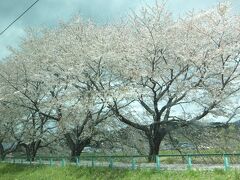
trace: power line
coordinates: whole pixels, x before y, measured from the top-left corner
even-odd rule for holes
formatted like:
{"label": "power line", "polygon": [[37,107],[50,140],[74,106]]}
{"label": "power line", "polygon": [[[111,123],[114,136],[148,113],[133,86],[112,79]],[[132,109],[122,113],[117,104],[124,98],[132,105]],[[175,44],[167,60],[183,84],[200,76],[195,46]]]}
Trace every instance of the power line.
{"label": "power line", "polygon": [[31,5],[21,14],[12,22],[3,30],[0,34],[1,35],[8,29],[17,21],[26,13],[28,12],[26,11],[28,11],[39,1],[41,0],[37,0]]}

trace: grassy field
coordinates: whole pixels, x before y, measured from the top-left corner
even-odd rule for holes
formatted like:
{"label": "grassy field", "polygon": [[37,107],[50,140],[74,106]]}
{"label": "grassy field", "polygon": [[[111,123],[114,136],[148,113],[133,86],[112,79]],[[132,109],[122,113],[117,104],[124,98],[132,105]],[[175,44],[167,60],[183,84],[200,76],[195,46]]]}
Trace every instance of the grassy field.
{"label": "grassy field", "polygon": [[63,168],[59,167],[39,166],[33,166],[10,164],[6,164],[2,163],[0,166],[0,180],[10,180],[14,179],[19,180],[59,180],[63,179],[64,180],[87,179],[92,179],[94,180],[101,179],[105,180],[126,179],[134,180],[145,179],[151,180],[164,179],[162,180],[169,179],[177,180],[182,179],[187,180],[203,179],[207,180],[208,179],[224,180],[229,179],[240,179],[240,171],[233,170],[225,171],[221,170],[207,171],[166,171],[144,170],[125,170],[115,169],[111,170],[106,168],[83,168],[71,166],[67,166]]}

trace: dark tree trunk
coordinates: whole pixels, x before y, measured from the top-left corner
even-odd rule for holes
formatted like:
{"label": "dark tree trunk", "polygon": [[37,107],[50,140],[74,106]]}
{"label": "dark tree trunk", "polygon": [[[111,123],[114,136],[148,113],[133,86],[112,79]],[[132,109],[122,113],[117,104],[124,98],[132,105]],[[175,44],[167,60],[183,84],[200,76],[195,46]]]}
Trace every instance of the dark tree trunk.
{"label": "dark tree trunk", "polygon": [[148,158],[149,162],[154,162],[156,158],[157,154],[158,156],[159,154],[160,145],[162,141],[166,135],[167,132],[165,128],[161,128],[157,125],[156,124],[153,128],[149,128],[152,130],[150,132],[146,133],[149,143],[149,156]]}
{"label": "dark tree trunk", "polygon": [[5,160],[6,156],[6,155],[7,154],[4,153],[0,154],[0,160],[3,161]]}
{"label": "dark tree trunk", "polygon": [[9,143],[10,147],[8,147],[4,148],[2,141],[0,144],[0,159],[3,160],[4,160],[7,155],[13,152],[14,152],[18,145],[19,144],[12,144],[10,145]]}
{"label": "dark tree trunk", "polygon": [[29,161],[31,160],[31,151],[29,147],[29,146],[26,145],[25,147],[26,155],[26,160]]}
{"label": "dark tree trunk", "polygon": [[71,161],[75,161],[77,156],[78,158],[82,152],[84,148],[85,147],[90,144],[91,140],[91,137],[85,139],[75,140],[71,137],[70,133],[67,133],[64,135],[68,146],[71,151]]}
{"label": "dark tree trunk", "polygon": [[4,153],[4,148],[2,143],[0,143],[0,159],[3,160],[5,159],[6,155],[5,151]]}
{"label": "dark tree trunk", "polygon": [[36,157],[37,151],[39,150],[41,142],[41,140],[39,140],[37,141],[32,142],[29,144],[20,144],[25,148],[27,159],[27,161],[34,161]]}
{"label": "dark tree trunk", "polygon": [[73,147],[72,145],[73,148],[71,150],[71,161],[75,161],[77,157],[79,157],[82,152],[84,148],[85,147],[90,144],[90,138],[82,140],[81,140],[77,142],[76,141],[76,145],[75,143]]}

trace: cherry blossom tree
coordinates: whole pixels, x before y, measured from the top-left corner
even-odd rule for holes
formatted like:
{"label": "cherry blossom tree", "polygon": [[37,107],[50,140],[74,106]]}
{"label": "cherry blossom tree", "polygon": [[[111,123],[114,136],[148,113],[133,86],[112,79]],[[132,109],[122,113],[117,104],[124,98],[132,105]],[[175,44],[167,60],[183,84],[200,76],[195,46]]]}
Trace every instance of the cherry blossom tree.
{"label": "cherry blossom tree", "polygon": [[[227,103],[233,97],[239,92],[239,43],[239,17],[231,14],[228,4],[220,4],[215,8],[205,11],[197,13],[190,13],[184,18],[175,20],[162,4],[156,4],[156,6],[144,8],[140,13],[134,14],[130,20],[123,26],[114,31],[114,35],[111,39],[112,52],[109,58],[103,59],[109,64],[101,66],[101,69],[106,69],[107,73],[111,67],[112,77],[120,77],[112,86],[118,86],[118,94],[111,94],[112,100],[108,96],[109,107],[120,121],[144,132],[148,138],[150,150],[149,155],[149,160],[153,160],[158,153],[160,145],[165,136],[170,132],[194,122],[206,120],[217,110]],[[108,77],[105,76],[100,83],[96,81],[99,88],[105,91],[106,87],[101,87]]]}
{"label": "cherry blossom tree", "polygon": [[93,86],[89,84],[87,86],[81,83],[73,85],[75,86],[75,90],[79,91],[79,97],[74,96],[67,102],[63,105],[62,110],[62,117],[59,123],[59,129],[63,132],[61,133],[65,138],[65,142],[66,140],[67,145],[71,151],[71,160],[75,160],[78,156],[79,157],[85,147],[90,145],[95,138],[99,133],[99,129],[102,129],[103,123],[111,114],[110,110],[106,108],[106,104],[98,99],[98,97],[91,93]]}
{"label": "cherry blossom tree", "polygon": [[[29,77],[34,79],[21,80],[19,89],[19,79],[24,79],[25,75],[17,76],[19,72],[7,74],[0,73],[1,77],[7,85],[5,89],[12,89],[11,93],[17,93],[26,100],[22,105],[37,114],[39,118],[53,119],[61,124],[73,156],[78,155],[83,146],[78,146],[82,141],[81,137],[89,137],[97,125],[108,116],[110,111],[120,121],[144,133],[148,140],[149,146],[149,160],[152,161],[159,152],[160,145],[167,134],[197,121],[211,120],[215,114],[228,105],[230,101],[239,91],[240,70],[239,47],[240,30],[239,17],[231,13],[229,4],[223,2],[214,8],[196,13],[190,12],[180,19],[173,18],[163,3],[157,3],[152,7],[143,7],[141,11],[134,13],[124,22],[106,25],[99,25],[89,21],[85,21],[78,17],[67,23],[63,23],[55,29],[45,29],[39,32],[30,32],[27,38],[23,42],[20,50],[13,50],[14,57],[20,68],[23,63],[30,71]],[[44,88],[41,94],[37,94],[36,83],[40,83]],[[34,86],[31,96],[25,93],[29,86]],[[35,94],[40,104],[36,104],[34,100]],[[87,136],[82,132],[82,128],[86,128]],[[14,81],[10,80],[14,74]],[[77,149],[71,148],[77,145]]]}
{"label": "cherry blossom tree", "polygon": [[231,14],[228,4],[224,3],[212,9],[196,13],[189,13],[183,18],[177,20],[171,17],[171,13],[167,11],[164,4],[158,3],[152,7],[144,7],[140,13],[135,13],[125,22],[113,25],[100,26],[90,22],[85,22],[76,17],[70,24],[63,24],[58,30],[47,33],[45,53],[44,63],[53,65],[52,71],[59,72],[62,76],[69,77],[69,81],[73,86],[76,81],[89,81],[94,87],[94,93],[105,102],[119,120],[124,123],[144,132],[149,141],[149,160],[153,160],[159,152],[160,144],[168,132],[188,125],[189,123],[209,118],[211,114],[222,106],[239,91],[239,49],[239,17]]}
{"label": "cherry blossom tree", "polygon": [[[106,103],[96,95],[97,90],[92,81],[88,78],[89,74],[80,66],[88,66],[83,62],[79,62],[79,64],[75,64],[77,54],[74,55],[69,49],[70,44],[62,40],[72,28],[71,26],[66,30],[65,25],[57,31],[46,30],[40,33],[30,30],[27,38],[23,40],[20,50],[12,49],[13,53],[6,64],[4,69],[16,67],[18,72],[14,75],[5,69],[0,75],[5,84],[5,89],[10,89],[9,94],[15,94],[18,101],[9,100],[6,95],[4,101],[15,105],[18,107],[23,107],[31,114],[22,122],[27,125],[28,129],[25,134],[29,136],[24,138],[21,145],[25,147],[27,154],[34,159],[39,148],[45,147],[51,143],[45,140],[53,137],[55,125],[65,138],[69,149],[70,147],[72,159],[79,156],[85,146],[89,145],[92,139],[96,134],[96,127],[109,116],[110,112],[106,107]],[[79,36],[87,37],[85,33],[96,27],[89,23]],[[73,72],[68,72],[75,66],[80,69],[74,69]],[[79,57],[84,55],[84,52],[80,52]],[[68,59],[70,64],[65,64]],[[91,78],[97,75],[93,73]],[[93,37],[88,39],[93,41]],[[91,43],[86,39],[87,43]]]}
{"label": "cherry blossom tree", "polygon": [[[43,148],[48,146],[57,139],[56,130],[56,125],[55,121],[60,119],[59,105],[55,103],[56,93],[61,91],[55,89],[57,88],[47,86],[45,82],[40,79],[36,79],[33,72],[36,67],[34,64],[27,62],[23,60],[19,60],[16,55],[11,57],[8,61],[2,64],[1,69],[0,77],[2,85],[2,91],[4,92],[4,96],[2,97],[1,102],[7,106],[9,106],[17,111],[20,111],[20,113],[16,114],[15,119],[12,118],[12,122],[16,122],[17,126],[12,127],[12,137],[18,142],[18,145],[24,147],[26,151],[27,159],[30,160],[34,160],[37,153],[40,148]],[[10,69],[14,69],[14,72],[10,71]]]}

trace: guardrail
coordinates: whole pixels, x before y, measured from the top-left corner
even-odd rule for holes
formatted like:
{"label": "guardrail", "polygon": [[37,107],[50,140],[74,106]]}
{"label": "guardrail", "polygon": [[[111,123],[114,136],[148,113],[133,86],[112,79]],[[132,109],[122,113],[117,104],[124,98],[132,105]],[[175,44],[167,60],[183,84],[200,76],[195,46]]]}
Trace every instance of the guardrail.
{"label": "guardrail", "polygon": [[19,164],[40,165],[48,165],[53,166],[55,165],[63,167],[67,165],[67,164],[72,165],[92,167],[99,167],[120,168],[129,168],[133,169],[146,168],[154,168],[158,170],[173,170],[196,169],[207,169],[224,168],[225,171],[231,168],[236,168],[240,169],[240,153],[223,153],[225,154],[216,153],[214,154],[164,154],[156,156],[154,162],[148,162],[149,156],[145,155],[137,155],[125,156],[119,155],[115,156],[97,155],[84,155],[77,157],[73,158],[68,156],[37,156],[34,161],[28,160],[26,156],[17,156],[7,157],[3,162]]}

